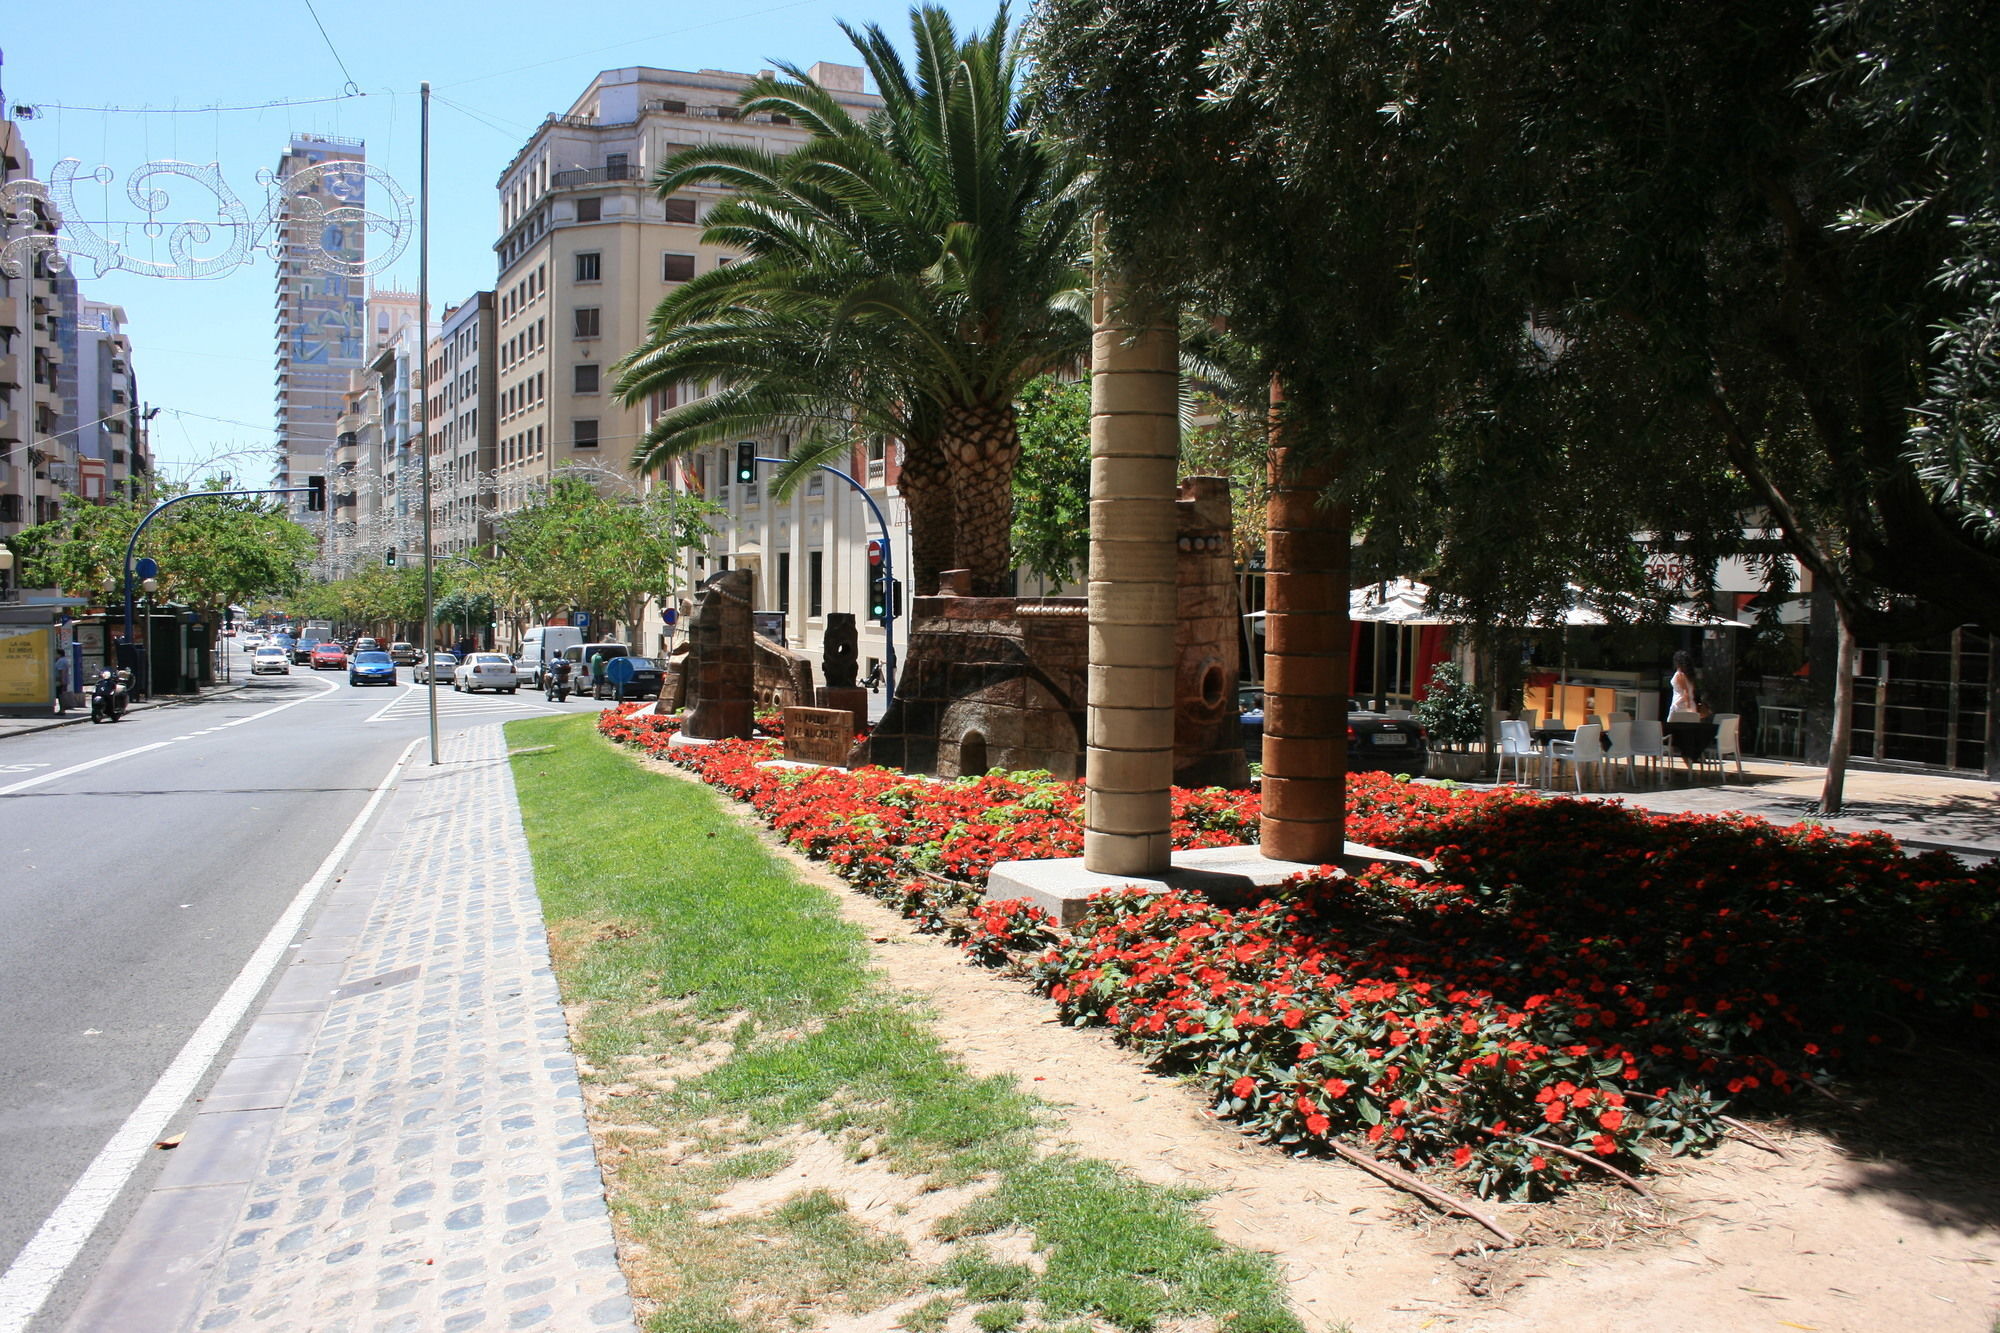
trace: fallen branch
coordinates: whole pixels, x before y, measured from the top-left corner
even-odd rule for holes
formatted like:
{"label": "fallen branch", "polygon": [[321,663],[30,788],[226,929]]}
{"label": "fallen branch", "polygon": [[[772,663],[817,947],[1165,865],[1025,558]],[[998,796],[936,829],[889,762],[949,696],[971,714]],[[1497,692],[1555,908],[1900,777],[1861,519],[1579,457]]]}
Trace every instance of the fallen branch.
{"label": "fallen branch", "polygon": [[1479,1224],[1500,1238],[1508,1247],[1517,1247],[1525,1243],[1492,1218],[1463,1201],[1431,1186],[1405,1171],[1382,1162],[1344,1144],[1336,1143],[1330,1145],[1338,1155],[1390,1184],[1413,1194],[1443,1211],[1461,1215]]}
{"label": "fallen branch", "polygon": [[1651,1198],[1650,1194],[1634,1177],[1590,1154],[1529,1135],[1522,1135],[1518,1141],[1549,1150],[1577,1162],[1593,1166],[1615,1177],[1642,1197]]}
{"label": "fallen branch", "polygon": [[1765,1149],[1784,1159],[1789,1155],[1776,1143],[1741,1121],[1729,1116],[1718,1116],[1719,1122],[1735,1130],[1755,1145]]}

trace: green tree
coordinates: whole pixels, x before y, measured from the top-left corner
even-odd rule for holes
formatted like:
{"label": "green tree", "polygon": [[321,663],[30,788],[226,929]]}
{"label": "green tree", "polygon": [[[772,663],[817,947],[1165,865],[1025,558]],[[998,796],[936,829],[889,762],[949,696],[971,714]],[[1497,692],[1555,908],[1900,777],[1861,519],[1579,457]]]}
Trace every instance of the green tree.
{"label": "green tree", "polygon": [[[1315,0],[1187,5],[1150,0],[1052,0],[1041,10],[1038,52],[1052,113],[1094,156],[1116,243],[1162,291],[1211,300],[1286,384],[1289,433],[1344,465],[1340,489],[1361,518],[1373,559],[1419,573],[1479,610],[1544,611],[1568,581],[1635,590],[1644,582],[1632,532],[1668,534],[1706,569],[1764,520],[1835,601],[1843,622],[1840,686],[1849,681],[1854,629],[1895,638],[1966,620],[2000,628],[2000,543],[1981,519],[1987,392],[1976,352],[1992,298],[1995,31],[1978,5],[1783,1],[1746,10],[1617,4],[1551,16],[1545,7],[1472,4],[1441,8]],[[1837,808],[1848,708],[1838,696],[1826,807]]]}
{"label": "green tree", "polygon": [[[159,597],[219,615],[230,605],[296,589],[318,545],[314,535],[287,517],[280,504],[243,497],[186,500],[159,515],[142,535],[137,553],[159,562]],[[132,499],[94,501],[68,496],[58,517],[20,532],[15,544],[22,557],[22,573],[28,582],[57,587],[71,596],[122,599],[126,549],[133,533],[157,501],[185,491],[165,489]],[[219,489],[219,483],[206,482],[199,489]]]}
{"label": "green tree", "polygon": [[1088,378],[1073,381],[1045,375],[1024,385],[1018,407],[1020,454],[1014,479],[1013,554],[1016,563],[1057,585],[1075,579],[1085,563],[1088,551],[1090,480],[1090,387]]}
{"label": "green tree", "polygon": [[1004,8],[987,31],[960,39],[944,10],[925,7],[910,14],[916,65],[911,72],[878,26],[847,30],[882,95],[883,107],[862,122],[795,66],[749,84],[739,103],[746,112],[784,114],[812,137],[788,155],[704,144],[669,161],[654,183],[663,196],[697,185],[722,185],[734,193],[708,216],[706,238],[745,258],[693,280],[663,300],[640,347],[621,363],[618,394],[629,405],[682,385],[720,381],[720,391],[664,413],[635,453],[635,465],[657,472],[675,455],[783,421],[816,431],[815,447],[799,452],[786,480],[852,445],[853,433],[894,435],[905,447],[900,486],[910,507],[915,581],[930,588],[943,567],[968,568],[976,591],[997,592],[1008,581],[1013,472],[1020,448],[1014,403],[1032,378],[1079,359],[1087,340],[1084,210],[1078,167],[1025,128],[1034,108],[1021,91]]}

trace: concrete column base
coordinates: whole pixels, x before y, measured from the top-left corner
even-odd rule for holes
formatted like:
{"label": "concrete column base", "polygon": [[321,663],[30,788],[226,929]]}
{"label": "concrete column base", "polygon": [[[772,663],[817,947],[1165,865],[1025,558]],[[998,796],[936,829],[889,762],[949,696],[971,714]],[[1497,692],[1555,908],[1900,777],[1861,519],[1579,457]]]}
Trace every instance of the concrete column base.
{"label": "concrete column base", "polygon": [[[984,896],[987,901],[1026,899],[1067,926],[1082,920],[1089,898],[1102,891],[1131,887],[1155,893],[1172,889],[1202,894],[1217,905],[1231,907],[1252,905],[1293,875],[1318,870],[1319,864],[1271,860],[1255,845],[1245,845],[1174,852],[1168,869],[1160,875],[1110,874],[1085,869],[1082,858],[999,862],[991,870]],[[1430,870],[1433,865],[1418,858],[1349,842],[1333,865],[1337,874],[1351,874],[1377,862],[1393,862]]]}

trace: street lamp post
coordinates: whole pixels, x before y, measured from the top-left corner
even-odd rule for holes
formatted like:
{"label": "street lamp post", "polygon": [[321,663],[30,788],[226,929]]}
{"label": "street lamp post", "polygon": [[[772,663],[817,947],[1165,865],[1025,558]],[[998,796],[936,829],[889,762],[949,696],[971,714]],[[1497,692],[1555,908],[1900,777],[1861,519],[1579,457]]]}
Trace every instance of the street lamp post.
{"label": "street lamp post", "polygon": [[[885,636],[884,680],[888,699],[894,701],[896,685],[896,662],[894,628],[896,616],[894,588],[892,543],[885,515],[863,483],[841,469],[822,463],[815,466],[847,483],[859,495],[874,517],[881,532],[882,576],[886,592],[882,620]],[[781,458],[757,456],[754,461],[761,464],[784,465],[791,460]]]}

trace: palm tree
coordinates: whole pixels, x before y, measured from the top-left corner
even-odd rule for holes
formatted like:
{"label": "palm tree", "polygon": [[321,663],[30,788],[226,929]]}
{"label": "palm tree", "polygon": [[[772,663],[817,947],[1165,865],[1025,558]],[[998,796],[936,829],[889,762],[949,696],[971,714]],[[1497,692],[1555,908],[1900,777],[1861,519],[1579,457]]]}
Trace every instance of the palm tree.
{"label": "palm tree", "polygon": [[1020,89],[1004,6],[989,30],[961,40],[939,8],[912,10],[915,70],[908,70],[879,26],[844,28],[880,90],[883,107],[861,121],[796,66],[750,83],[739,102],[744,112],[780,114],[809,130],[809,141],[788,154],[706,144],[677,155],[654,179],[663,197],[697,183],[722,184],[735,193],[708,215],[706,239],[745,257],[688,282],[660,303],[642,345],[620,363],[617,394],[628,406],[679,384],[715,383],[718,391],[662,414],[634,453],[634,467],[657,473],[675,455],[785,422],[810,436],[785,478],[873,433],[903,441],[902,491],[911,511],[914,578],[927,589],[943,568],[969,568],[975,592],[1001,592],[1008,578],[1016,393],[1033,376],[1080,359],[1088,339],[1085,213],[1079,164],[1026,131],[1032,108]]}

